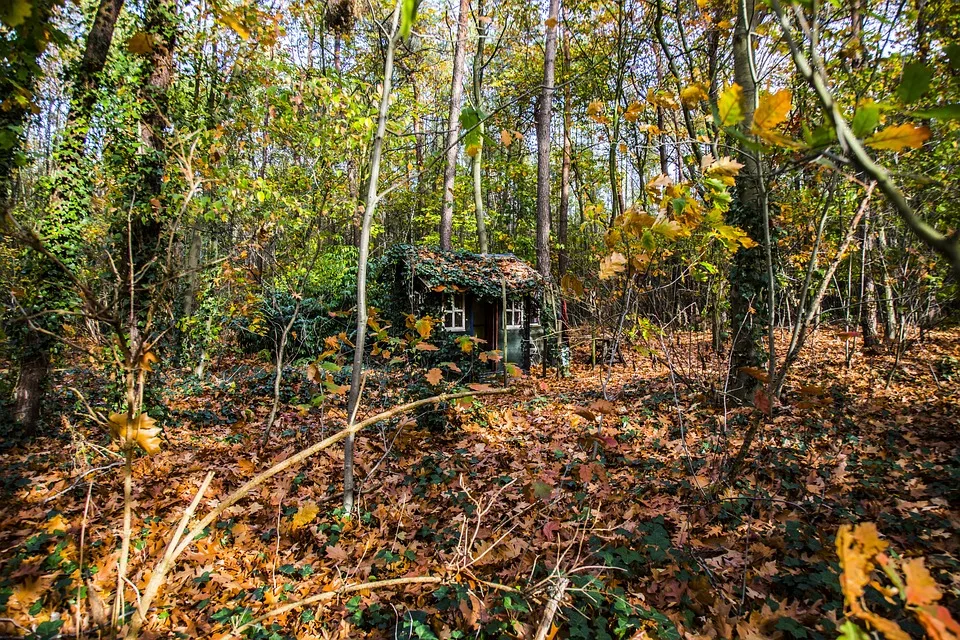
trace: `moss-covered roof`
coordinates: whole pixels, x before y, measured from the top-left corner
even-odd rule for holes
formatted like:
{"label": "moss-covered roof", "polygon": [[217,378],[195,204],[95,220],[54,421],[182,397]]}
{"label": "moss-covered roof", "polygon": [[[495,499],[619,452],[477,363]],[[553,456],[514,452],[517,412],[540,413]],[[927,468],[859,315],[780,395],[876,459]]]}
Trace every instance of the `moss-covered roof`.
{"label": "moss-covered roof", "polygon": [[506,280],[508,295],[539,295],[542,290],[544,281],[541,275],[529,265],[512,254],[478,254],[460,250],[446,251],[434,247],[407,245],[395,245],[385,254],[386,262],[399,264],[411,275],[415,276],[433,291],[455,290],[468,291],[480,297],[499,298],[502,294],[502,280]]}

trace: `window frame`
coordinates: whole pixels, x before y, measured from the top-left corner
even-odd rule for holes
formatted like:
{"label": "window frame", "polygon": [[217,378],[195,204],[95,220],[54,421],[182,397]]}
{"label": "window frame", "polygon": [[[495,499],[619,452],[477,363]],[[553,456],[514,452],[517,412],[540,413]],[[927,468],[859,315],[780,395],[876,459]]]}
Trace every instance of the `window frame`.
{"label": "window frame", "polygon": [[[451,332],[466,332],[467,317],[466,310],[466,301],[464,293],[445,294],[443,304],[443,326],[446,331]],[[448,315],[452,321],[448,326]],[[460,322],[457,325],[457,319],[458,313]]]}
{"label": "window frame", "polygon": [[[506,318],[506,329],[511,330],[522,329],[524,320],[524,301],[513,299],[514,300],[507,299]],[[514,323],[510,322],[512,318],[516,322]]]}

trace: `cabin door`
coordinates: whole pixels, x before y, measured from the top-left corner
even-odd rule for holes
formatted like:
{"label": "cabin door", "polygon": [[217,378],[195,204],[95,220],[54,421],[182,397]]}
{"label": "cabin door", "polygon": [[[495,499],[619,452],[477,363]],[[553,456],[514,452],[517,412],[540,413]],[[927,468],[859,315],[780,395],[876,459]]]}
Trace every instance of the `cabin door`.
{"label": "cabin door", "polygon": [[473,307],[473,335],[484,341],[477,346],[478,351],[486,351],[498,349],[498,318],[495,305],[474,298]]}

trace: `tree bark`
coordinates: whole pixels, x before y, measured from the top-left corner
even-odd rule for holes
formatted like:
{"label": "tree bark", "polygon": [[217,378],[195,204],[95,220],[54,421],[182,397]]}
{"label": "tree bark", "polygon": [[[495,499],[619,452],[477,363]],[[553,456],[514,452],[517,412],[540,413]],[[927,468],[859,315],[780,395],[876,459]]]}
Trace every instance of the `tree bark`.
{"label": "tree bark", "polygon": [[31,347],[30,342],[37,342],[38,335],[31,332],[32,340],[28,338],[28,354],[21,359],[19,375],[14,393],[14,401],[13,414],[14,420],[23,427],[26,435],[34,435],[41,413],[42,401],[50,366],[50,360],[48,346],[36,344]]}
{"label": "tree bark", "polygon": [[[750,249],[740,248],[734,255],[730,278],[730,310],[732,345],[730,378],[727,390],[742,401],[751,399],[758,382],[744,370],[750,368],[758,368],[761,364],[761,339],[769,321],[766,299],[766,281],[763,239],[765,234],[762,196],[762,170],[755,151],[741,145],[741,156],[744,166],[737,180],[736,199],[730,211],[731,222],[746,231],[758,244]],[[733,39],[734,79],[743,89],[742,103],[746,135],[756,107],[756,80],[753,64],[750,34],[754,13],[754,0],[740,0]]]}
{"label": "tree bark", "polygon": [[863,345],[867,348],[874,348],[879,344],[878,325],[878,315],[875,280],[874,280],[872,264],[874,252],[872,248],[872,230],[870,226],[871,217],[868,209],[861,230],[861,305],[860,312],[861,330],[863,337]]}
{"label": "tree bark", "polygon": [[[489,253],[489,245],[486,231],[484,205],[482,193],[482,160],[483,148],[482,137],[479,146],[471,160],[471,169],[473,184],[474,201],[479,250],[481,254]],[[478,4],[477,12],[478,20],[477,27],[478,37],[477,48],[473,63],[473,102],[478,116],[482,118],[481,100],[484,63],[483,57],[487,32],[486,22],[478,19],[483,17],[484,6],[481,0]],[[480,125],[482,133],[482,120]]]}
{"label": "tree bark", "polygon": [[562,46],[562,65],[564,102],[563,109],[563,151],[561,171],[561,186],[558,216],[558,277],[562,279],[568,268],[568,233],[570,186],[570,177],[572,158],[572,152],[570,134],[572,126],[572,100],[570,78],[570,65],[569,34],[564,30]]}
{"label": "tree bark", "polygon": [[537,178],[536,253],[537,269],[544,278],[551,279],[551,254],[550,240],[551,220],[550,199],[551,189],[550,160],[552,105],[554,86],[558,18],[559,14],[559,0],[550,0],[546,31],[546,37],[544,55],[544,77],[541,95],[538,103],[536,124],[538,153],[537,158],[538,173]]}
{"label": "tree bark", "polygon": [[449,251],[452,247],[452,229],[455,179],[458,153],[459,119],[463,93],[467,29],[470,0],[460,0],[453,65],[453,77],[451,83],[450,105],[445,143],[446,161],[445,165],[440,230],[440,248]]}

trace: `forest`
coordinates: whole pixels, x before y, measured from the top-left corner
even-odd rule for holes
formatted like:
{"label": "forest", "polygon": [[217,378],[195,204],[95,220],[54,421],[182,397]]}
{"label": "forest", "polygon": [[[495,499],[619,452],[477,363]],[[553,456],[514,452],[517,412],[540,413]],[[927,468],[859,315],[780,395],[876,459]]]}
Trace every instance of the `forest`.
{"label": "forest", "polygon": [[0,0],[0,638],[367,638],[960,640],[960,10],[949,0]]}

